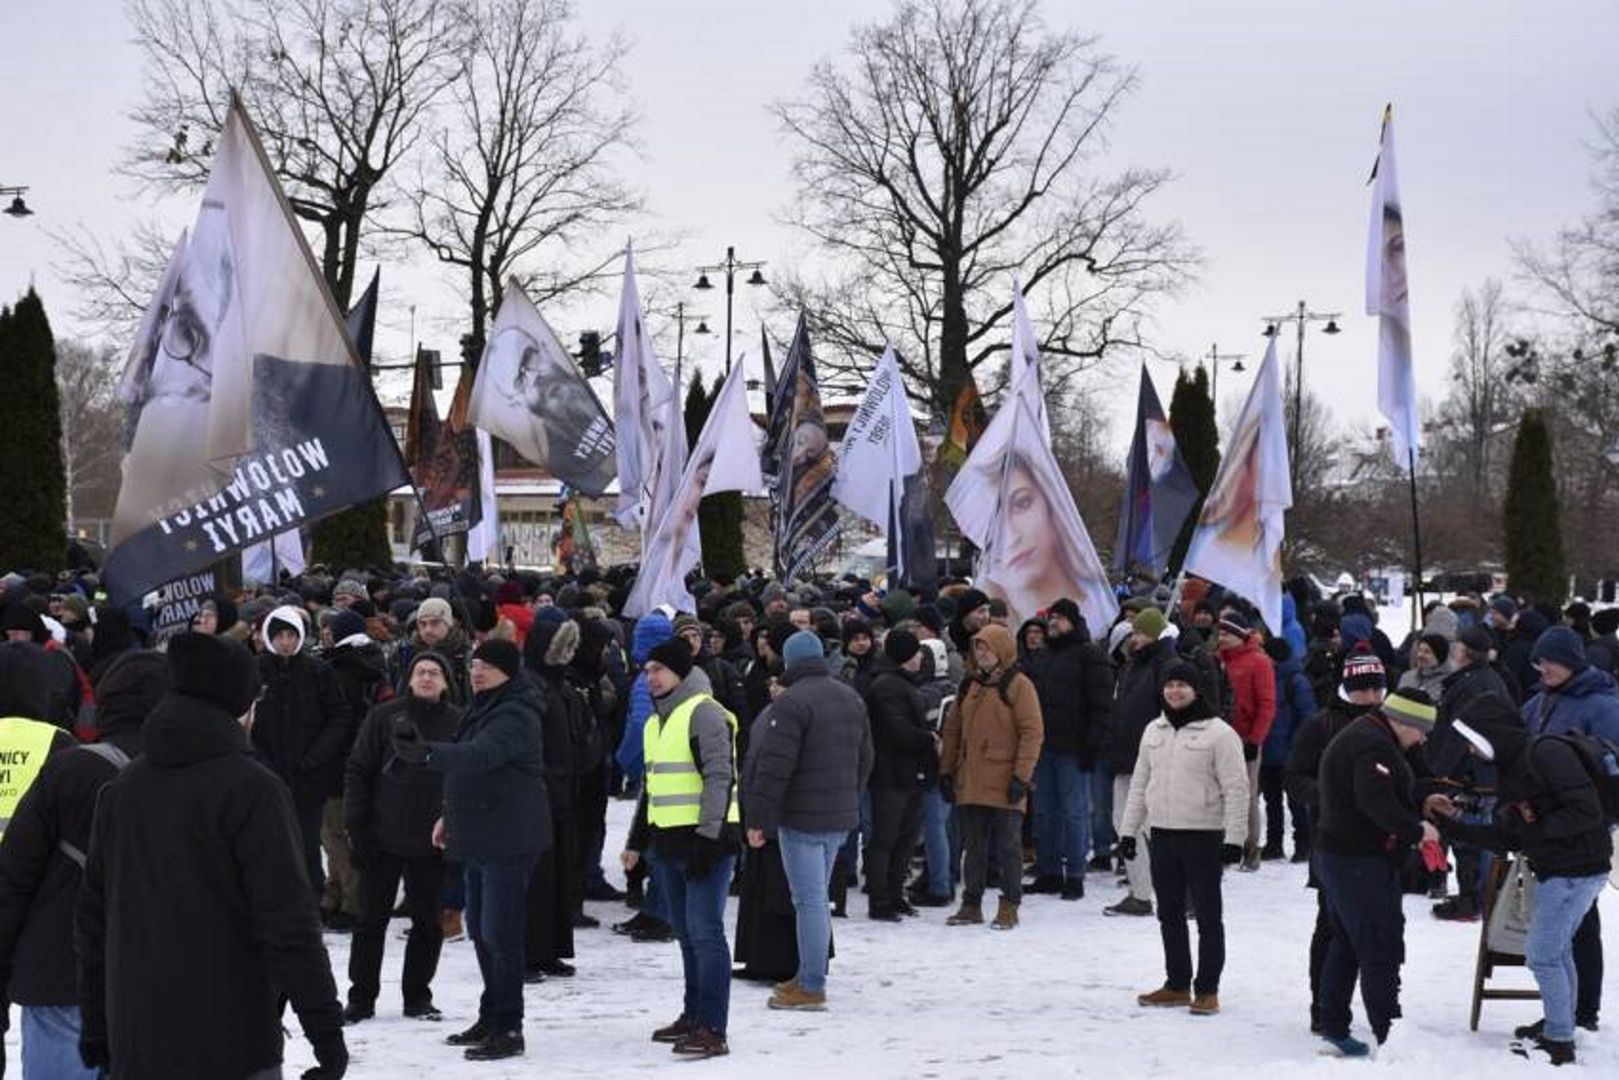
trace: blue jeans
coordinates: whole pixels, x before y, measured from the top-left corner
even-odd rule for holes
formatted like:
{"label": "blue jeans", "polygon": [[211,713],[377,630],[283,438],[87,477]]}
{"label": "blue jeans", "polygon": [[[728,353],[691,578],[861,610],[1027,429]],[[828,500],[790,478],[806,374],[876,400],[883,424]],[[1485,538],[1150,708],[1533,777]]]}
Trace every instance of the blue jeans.
{"label": "blue jeans", "polygon": [[1107,765],[1099,763],[1089,773],[1090,783],[1091,839],[1094,846],[1093,855],[1110,854],[1117,840],[1113,825],[1113,772]]}
{"label": "blue jeans", "polygon": [[684,978],[683,1016],[723,1036],[727,1032],[731,971],[730,950],[723,925],[726,903],[736,857],[727,854],[707,875],[696,878],[686,876],[687,859],[662,855],[652,862],[652,873],[666,906],[668,920],[680,944]]}
{"label": "blue jeans", "polygon": [[1544,1038],[1556,1041],[1572,1041],[1574,1037],[1576,999],[1578,982],[1573,956],[1574,934],[1597,898],[1607,880],[1606,874],[1578,878],[1552,877],[1539,882],[1525,948],[1525,960],[1539,986],[1545,1017]]}
{"label": "blue jeans", "polygon": [[952,808],[935,786],[924,790],[922,809],[922,837],[927,869],[927,892],[934,896],[952,896],[959,859],[959,848],[951,842],[949,826]]}
{"label": "blue jeans", "polygon": [[465,858],[466,899],[465,922],[468,936],[473,942],[484,986],[479,1006],[479,1019],[498,1031],[520,1031],[524,1012],[526,890],[537,856],[528,854],[488,860]]}
{"label": "blue jeans", "polygon": [[1036,850],[1036,874],[1063,878],[1065,865],[1067,880],[1082,881],[1085,874],[1090,842],[1090,773],[1080,768],[1078,756],[1054,752],[1043,752],[1038,760],[1034,775],[1033,808],[1033,828]]}
{"label": "blue jeans", "polygon": [[831,936],[831,924],[828,891],[832,868],[840,847],[847,834],[842,832],[809,832],[780,827],[777,836],[784,869],[792,894],[795,911],[799,964],[796,980],[802,990],[812,993],[824,993]]}
{"label": "blue jeans", "polygon": [[85,1068],[79,1056],[79,1040],[81,1029],[80,1011],[76,1006],[23,1006],[21,1010],[22,1074],[27,1080],[37,1077],[49,1080],[96,1080],[103,1075],[100,1071]]}

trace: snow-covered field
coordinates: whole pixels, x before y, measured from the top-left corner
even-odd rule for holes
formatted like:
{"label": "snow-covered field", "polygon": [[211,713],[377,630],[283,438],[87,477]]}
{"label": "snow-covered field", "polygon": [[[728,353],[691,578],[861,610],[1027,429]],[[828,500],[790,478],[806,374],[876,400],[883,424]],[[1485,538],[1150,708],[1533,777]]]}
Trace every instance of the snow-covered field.
{"label": "snow-covered field", "polygon": [[[1010,1077],[1277,1076],[1294,1069],[1323,1077],[1369,1075],[1388,1077],[1531,1075],[1542,1069],[1509,1055],[1510,1028],[1539,1016],[1537,1003],[1486,1003],[1479,1034],[1466,1030],[1477,927],[1436,922],[1425,899],[1409,897],[1403,1019],[1374,1062],[1321,1059],[1307,1028],[1306,956],[1315,908],[1300,865],[1266,863],[1258,874],[1229,874],[1225,891],[1228,962],[1221,990],[1222,1014],[1208,1018],[1140,1009],[1133,995],[1162,983],[1161,953],[1156,920],[1105,918],[1100,909],[1121,895],[1110,876],[1090,875],[1086,899],[1072,903],[1041,895],[1025,898],[1021,928],[1006,934],[983,927],[946,928],[941,908],[896,926],[865,921],[863,897],[851,900],[851,919],[836,922],[837,948],[825,1014],[777,1013],[766,1008],[767,987],[733,984],[729,1058],[681,1063],[647,1036],[680,1012],[681,976],[676,945],[634,944],[606,928],[628,914],[623,905],[589,904],[604,926],[576,935],[578,976],[526,989],[528,1056],[494,1065],[469,1063],[439,1040],[473,1018],[480,984],[470,942],[447,944],[435,990],[448,1022],[436,1026],[401,1019],[395,990],[404,943],[390,938],[379,1017],[349,1030],[353,1077],[399,1077],[418,1072],[437,1078],[640,1075],[676,1067],[716,1077]],[[1619,926],[1619,893],[1609,890],[1602,901],[1609,930],[1608,1031],[1580,1035],[1582,1066],[1593,1075],[1619,1075],[1619,953],[1611,927]],[[306,1044],[289,1042],[288,1076],[313,1063]],[[629,804],[614,802],[610,836],[622,837]],[[346,939],[328,936],[335,968],[344,971]],[[1533,985],[1526,970],[1514,969],[1498,985]]]}

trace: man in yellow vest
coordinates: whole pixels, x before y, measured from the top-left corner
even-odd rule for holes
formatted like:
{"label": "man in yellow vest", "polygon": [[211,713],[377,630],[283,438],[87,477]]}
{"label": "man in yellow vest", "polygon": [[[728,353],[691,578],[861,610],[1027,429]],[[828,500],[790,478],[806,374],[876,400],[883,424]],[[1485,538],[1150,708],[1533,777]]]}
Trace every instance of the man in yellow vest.
{"label": "man in yellow vest", "polygon": [[49,711],[49,682],[52,671],[50,659],[42,648],[29,642],[10,641],[0,644],[0,835],[4,831],[23,795],[32,784],[50,753],[74,745],[74,740],[67,731],[42,719]]}
{"label": "man in yellow vest", "polygon": [[644,667],[655,710],[642,731],[646,768],[643,796],[623,861],[628,870],[648,850],[653,872],[681,948],[685,983],[684,1005],[680,1017],[652,1034],[653,1041],[673,1044],[674,1054],[696,1059],[726,1055],[731,962],[723,918],[740,838],[740,814],[737,798],[735,753],[736,719],[713,699],[707,675],[695,665],[689,645],[675,637],[651,649]]}

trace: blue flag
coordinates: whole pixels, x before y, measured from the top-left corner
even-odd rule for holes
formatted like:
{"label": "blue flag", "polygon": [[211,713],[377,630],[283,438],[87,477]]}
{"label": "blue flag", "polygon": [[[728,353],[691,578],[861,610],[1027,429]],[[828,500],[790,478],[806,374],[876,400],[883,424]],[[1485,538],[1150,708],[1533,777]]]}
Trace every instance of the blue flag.
{"label": "blue flag", "polygon": [[1162,576],[1179,533],[1198,496],[1197,487],[1181,455],[1146,366],[1142,364],[1136,428],[1129,455],[1127,488],[1120,514],[1113,563],[1116,572],[1137,568]]}

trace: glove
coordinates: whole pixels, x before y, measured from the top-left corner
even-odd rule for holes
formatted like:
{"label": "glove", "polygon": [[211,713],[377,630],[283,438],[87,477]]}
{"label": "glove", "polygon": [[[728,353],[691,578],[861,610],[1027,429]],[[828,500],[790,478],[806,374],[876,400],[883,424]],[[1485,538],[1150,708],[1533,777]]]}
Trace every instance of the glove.
{"label": "glove", "polygon": [[302,1080],[342,1080],[348,1067],[349,1057],[342,1029],[335,1029],[308,1036],[318,1064],[302,1074]]}
{"label": "glove", "polygon": [[95,1070],[110,1071],[111,1064],[109,1044],[104,1036],[80,1036],[79,1047],[80,1058],[86,1069]]}
{"label": "glove", "polygon": [[414,722],[405,717],[401,717],[395,722],[392,740],[393,751],[400,760],[412,765],[421,765],[426,762],[428,755],[428,746],[422,738],[420,730]]}
{"label": "glove", "polygon": [[1235,865],[1242,862],[1244,855],[1244,850],[1241,845],[1231,844],[1222,844],[1222,862],[1226,865]]}
{"label": "glove", "polygon": [[1009,782],[1007,793],[1008,802],[1014,805],[1020,805],[1029,793],[1029,786],[1022,780],[1014,775]]}
{"label": "glove", "polygon": [[945,802],[949,804],[954,804],[956,800],[955,790],[953,776],[946,774],[942,774],[939,778],[939,787],[940,793]]}
{"label": "glove", "polygon": [[1137,838],[1133,836],[1119,838],[1116,845],[1116,850],[1119,856],[1127,861],[1134,861],[1137,856],[1138,850]]}
{"label": "glove", "polygon": [[1243,744],[1243,755],[1245,761],[1253,761],[1259,758],[1261,747],[1256,744],[1245,742]]}
{"label": "glove", "polygon": [[725,857],[733,852],[732,846],[719,839],[710,839],[696,833],[693,839],[693,846],[687,861],[685,875],[688,880],[696,880],[706,877],[714,871]]}

